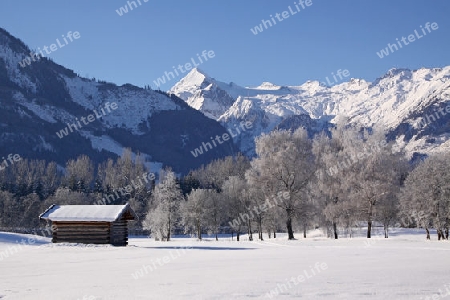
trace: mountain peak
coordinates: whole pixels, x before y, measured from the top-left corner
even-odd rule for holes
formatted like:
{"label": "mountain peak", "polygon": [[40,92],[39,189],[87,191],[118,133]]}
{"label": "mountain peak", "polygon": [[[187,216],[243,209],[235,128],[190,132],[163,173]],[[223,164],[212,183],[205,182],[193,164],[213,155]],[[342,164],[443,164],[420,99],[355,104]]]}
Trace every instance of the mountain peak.
{"label": "mountain peak", "polygon": [[193,68],[188,74],[188,75],[192,73],[194,73],[192,74],[196,73],[200,74],[206,77],[209,77],[207,73],[201,69],[197,67],[195,68]]}
{"label": "mountain peak", "polygon": [[198,76],[202,77],[206,79],[210,79],[210,77],[206,72],[199,68],[193,68],[185,77],[191,76],[190,77]]}
{"label": "mountain peak", "polygon": [[382,76],[376,79],[371,85],[371,86],[375,86],[379,84],[383,81],[388,80],[388,81],[393,79],[395,81],[400,80],[400,81],[404,80],[408,80],[411,79],[414,72],[409,69],[405,68],[391,68]]}
{"label": "mountain peak", "polygon": [[204,85],[205,82],[211,82],[212,80],[205,72],[198,68],[194,68],[184,77],[178,82],[175,85],[171,90],[177,89],[177,87],[184,86],[199,86]]}
{"label": "mountain peak", "polygon": [[267,90],[276,90],[280,89],[280,86],[274,84],[270,82],[264,82],[259,86],[254,88],[254,89]]}
{"label": "mountain peak", "polygon": [[412,71],[406,68],[392,68],[386,73],[385,77],[393,77],[400,74],[410,74],[411,72]]}

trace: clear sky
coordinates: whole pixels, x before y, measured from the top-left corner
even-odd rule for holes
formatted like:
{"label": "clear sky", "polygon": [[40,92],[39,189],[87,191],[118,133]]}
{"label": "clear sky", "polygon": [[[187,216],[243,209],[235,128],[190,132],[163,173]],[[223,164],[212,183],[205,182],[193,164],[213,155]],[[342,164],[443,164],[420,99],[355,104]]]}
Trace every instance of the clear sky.
{"label": "clear sky", "polygon": [[[266,81],[281,85],[299,85],[308,80],[324,81],[339,69],[347,69],[352,77],[372,81],[393,67],[415,69],[423,67],[441,67],[450,64],[450,0],[425,0],[311,0],[313,4],[302,9],[297,0],[232,0],[222,1],[200,0],[138,0],[134,0],[138,7],[121,16],[115,11],[128,4],[126,0],[80,0],[72,1],[50,0],[2,0],[0,12],[0,26],[22,40],[33,49],[50,45],[70,31],[78,31],[81,37],[49,55],[56,62],[65,66],[86,77],[92,77],[120,84],[129,83],[139,86],[149,85],[156,88],[153,81],[179,64],[184,65],[193,59],[198,63],[197,53],[207,50],[213,50],[216,56],[198,66],[212,77],[225,82],[231,81],[244,86],[256,86]],[[422,37],[381,59],[376,53],[401,38],[413,34],[415,29]],[[262,19],[269,20],[271,14],[277,23],[256,35],[250,30],[261,23]],[[424,36],[421,29],[428,22],[436,22],[439,28]],[[181,78],[183,74],[160,87],[166,91]],[[284,12],[287,18],[277,21],[275,14]],[[289,11],[289,5],[295,14]]]}

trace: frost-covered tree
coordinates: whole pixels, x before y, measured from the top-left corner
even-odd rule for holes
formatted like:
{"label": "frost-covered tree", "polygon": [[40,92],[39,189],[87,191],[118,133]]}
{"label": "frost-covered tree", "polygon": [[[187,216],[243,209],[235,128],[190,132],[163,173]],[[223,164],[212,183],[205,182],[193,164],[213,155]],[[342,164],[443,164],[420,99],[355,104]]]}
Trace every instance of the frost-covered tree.
{"label": "frost-covered tree", "polygon": [[313,145],[313,151],[315,155],[317,164],[316,181],[316,188],[313,193],[319,197],[318,204],[322,207],[327,227],[332,229],[332,235],[336,240],[338,237],[338,226],[346,228],[350,236],[352,235],[352,227],[359,221],[367,217],[362,215],[355,197],[351,197],[354,186],[352,181],[357,175],[358,167],[361,162],[369,153],[364,153],[364,141],[359,129],[355,126],[350,126],[344,123],[347,120],[340,120],[335,128],[331,129],[331,138],[324,133],[315,137]]}
{"label": "frost-covered tree", "polygon": [[169,227],[169,221],[168,221],[166,208],[162,205],[157,205],[153,208],[150,208],[145,218],[142,223],[143,229],[150,230],[150,234],[155,240],[160,241],[168,241],[169,239],[171,229]]}
{"label": "frost-covered tree", "polygon": [[66,172],[64,182],[67,187],[73,191],[88,193],[90,190],[94,177],[94,167],[92,162],[89,157],[85,155],[82,155],[75,160],[69,160],[66,165]]}
{"label": "frost-covered tree", "polygon": [[66,187],[61,187],[56,190],[54,195],[46,199],[44,203],[44,207],[47,208],[51,205],[56,203],[60,205],[89,205],[94,203],[94,197],[92,194],[88,194],[80,193],[76,191],[73,191]]}
{"label": "frost-covered tree", "polygon": [[267,232],[270,240],[271,237],[272,239],[272,232],[273,234],[273,238],[276,238],[276,234],[280,228],[281,229],[282,228],[286,225],[282,223],[284,211],[280,208],[281,207],[275,206],[269,209],[268,209],[264,215],[263,224],[263,226]]}
{"label": "frost-covered tree", "polygon": [[169,169],[160,172],[160,183],[157,185],[151,198],[152,202],[150,206],[151,207],[143,223],[144,229],[148,229],[151,230],[151,234],[157,239],[165,241],[170,241],[171,235],[175,226],[176,226],[179,220],[179,208],[180,204],[184,199],[175,175],[176,174]]}
{"label": "frost-covered tree", "polygon": [[379,222],[383,224],[385,238],[389,237],[388,231],[391,226],[398,220],[399,212],[399,189],[395,189],[395,190],[391,192],[386,194],[382,197],[381,197],[376,206],[375,219],[379,221]]}
{"label": "frost-covered tree", "polygon": [[248,186],[250,187],[246,190],[249,208],[253,212],[254,216],[254,220],[256,223],[258,232],[258,236],[259,240],[263,240],[263,223],[267,214],[268,208],[266,203],[267,195],[264,190],[260,189],[256,186],[254,186],[249,182]]}
{"label": "frost-covered tree", "polygon": [[312,143],[308,136],[307,131],[301,128],[292,133],[288,131],[276,131],[260,136],[256,141],[256,150],[257,156],[251,163],[251,168],[248,175],[254,183],[258,183],[258,188],[267,190],[273,198],[281,193],[286,197],[278,197],[279,201],[275,204],[285,211],[286,228],[288,233],[288,239],[294,239],[294,233],[292,224],[293,218],[303,210],[308,208],[306,204],[309,198],[306,195],[306,190],[308,185],[314,176],[315,168],[315,163],[312,151]]}
{"label": "frost-covered tree", "polygon": [[123,184],[119,181],[120,177],[117,171],[116,165],[113,159],[109,159],[98,166],[98,174],[97,172],[98,182],[102,185],[101,190],[105,193],[110,193],[124,186],[120,184]]}
{"label": "frost-covered tree", "polygon": [[209,233],[214,234],[217,242],[218,240],[218,233],[221,223],[226,220],[226,208],[225,204],[219,194],[214,190],[208,190],[208,196],[205,203],[206,217],[205,215],[206,227]]}
{"label": "frost-covered tree", "polygon": [[192,172],[192,176],[198,180],[201,188],[208,189],[215,188],[213,189],[219,190],[223,183],[231,176],[237,176],[243,180],[244,179],[245,171],[249,168],[250,164],[248,158],[240,154],[236,156],[229,156],[222,159],[214,160],[209,164],[198,169]]}
{"label": "frost-covered tree", "polygon": [[206,216],[207,212],[206,207],[206,203],[210,195],[210,190],[198,189],[194,189],[188,196],[186,201],[182,202],[180,206],[181,224],[184,228],[185,233],[190,233],[195,232],[199,240],[202,240],[202,233],[206,226]]}
{"label": "frost-covered tree", "polygon": [[366,220],[368,225],[367,238],[371,238],[371,231],[373,220],[378,219],[384,223],[386,237],[388,227],[393,221],[397,212],[395,201],[406,171],[406,162],[402,153],[394,151],[391,144],[386,143],[384,132],[376,128],[371,132],[365,130],[361,131],[358,127],[338,124],[337,128],[331,130],[331,138],[323,134],[315,137],[313,149],[318,167],[316,174],[316,186],[315,193],[319,198],[326,220],[331,222],[335,238],[337,238],[337,224],[348,229],[351,236],[351,229],[357,221]]}
{"label": "frost-covered tree", "polygon": [[[122,156],[115,161],[110,159],[98,166],[98,176],[97,181],[101,187],[99,188],[105,195],[116,193],[118,199],[115,200],[113,204],[119,204],[127,202],[133,203],[133,207],[139,215],[140,210],[145,208],[148,196],[148,193],[152,186],[152,183],[148,181],[148,176],[145,181],[144,178],[149,172],[144,165],[142,157],[138,154],[134,158],[131,149],[125,148]],[[126,187],[131,187],[127,192]],[[103,195],[98,195],[100,199]]]}
{"label": "frost-covered tree", "polygon": [[253,228],[252,224],[257,220],[257,213],[256,215],[257,209],[254,208],[256,207],[252,207],[252,194],[247,184],[245,188],[242,192],[241,200],[243,204],[243,207],[247,208],[246,209],[246,215],[248,215],[248,217],[246,221],[247,232],[248,238],[249,241],[253,241]]}
{"label": "frost-covered tree", "polygon": [[350,158],[348,170],[345,182],[349,191],[349,198],[359,209],[359,214],[362,220],[367,221],[367,238],[371,238],[372,225],[376,215],[376,210],[379,203],[383,203],[382,200],[390,196],[394,196],[399,192],[402,181],[406,172],[406,163],[403,152],[396,152],[393,148],[393,143],[386,143],[384,131],[375,129],[371,134],[366,130],[360,133],[360,138],[351,140],[345,140],[344,147],[348,150],[348,154]]}
{"label": "frost-covered tree", "polygon": [[220,225],[224,218],[224,207],[223,203],[214,189],[194,189],[188,196],[186,201],[182,203],[180,208],[181,216],[181,223],[184,227],[186,233],[196,232],[195,233],[200,241],[202,238],[202,233],[206,230],[210,233],[214,233],[217,241],[218,239],[218,232]]}
{"label": "frost-covered tree", "polygon": [[316,200],[311,190],[315,187],[310,183],[305,190],[304,197],[305,199],[302,203],[302,209],[296,211],[296,218],[299,229],[303,232],[303,237],[306,238],[307,236],[307,229],[314,227],[321,212],[318,203],[320,202]]}
{"label": "frost-covered tree", "polygon": [[[122,156],[115,161],[110,159],[98,165],[98,170],[93,192],[97,199],[96,203],[102,204],[120,204],[129,203],[132,208],[140,220],[144,220],[147,213],[149,201],[154,183],[155,177],[144,165],[143,159],[140,154],[134,155],[130,149],[126,148],[123,152]],[[138,223],[139,222],[131,222],[130,227],[131,231],[142,224]]]}
{"label": "frost-covered tree", "polygon": [[428,240],[430,237],[429,229],[430,225],[434,226],[437,230],[438,240],[443,239],[448,239],[450,222],[450,154],[444,153],[442,154],[436,154],[428,158],[413,170],[406,179],[400,199],[400,205],[403,211],[412,216],[418,225],[425,228]]}
{"label": "frost-covered tree", "polygon": [[57,168],[57,164],[55,162],[52,162],[48,163],[45,170],[45,174],[43,177],[42,182],[43,186],[42,191],[42,196],[44,199],[48,197],[53,194],[58,187],[60,183],[61,176]]}
{"label": "frost-covered tree", "polygon": [[316,177],[314,183],[313,193],[319,206],[323,212],[325,223],[329,236],[333,236],[336,240],[338,237],[338,225],[347,225],[351,226],[354,220],[346,217],[355,216],[348,214],[350,207],[348,200],[348,187],[344,184],[347,178],[346,174],[348,170],[342,163],[345,159],[346,148],[344,146],[344,140],[354,139],[357,133],[351,128],[345,128],[343,124],[338,124],[337,127],[331,130],[331,138],[324,133],[318,135],[314,138],[313,145],[313,152],[315,156],[317,168],[316,169]]}
{"label": "frost-covered tree", "polygon": [[247,187],[245,181],[241,179],[237,176],[231,176],[226,180],[222,186],[222,192],[219,196],[228,208],[226,211],[229,218],[228,224],[233,231],[237,233],[237,241],[241,240],[240,239],[240,235],[243,230],[246,226],[251,217],[248,213],[248,209],[245,204],[243,197],[244,192]]}

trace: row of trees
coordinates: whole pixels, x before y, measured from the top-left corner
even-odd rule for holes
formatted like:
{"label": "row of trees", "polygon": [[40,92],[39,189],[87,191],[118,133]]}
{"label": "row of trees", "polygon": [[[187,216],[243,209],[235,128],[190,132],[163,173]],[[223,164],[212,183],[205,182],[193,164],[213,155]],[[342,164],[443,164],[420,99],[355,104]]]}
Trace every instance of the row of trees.
{"label": "row of trees", "polygon": [[[131,150],[125,149],[123,155],[115,160],[111,159],[95,167],[92,161],[87,156],[83,155],[74,160],[70,160],[65,164],[64,172],[53,162],[48,163],[44,161],[23,159],[0,172],[0,227],[6,230],[33,230],[41,226],[38,216],[52,204],[92,204],[101,203],[104,198],[131,184],[134,179],[141,178],[144,173],[149,172],[145,166],[143,160],[138,156],[133,158]],[[117,193],[118,197],[111,201],[112,197],[108,197],[108,204],[122,204],[128,202],[143,220],[147,210],[147,205],[154,182],[141,184],[134,184],[134,188],[127,194]]]}
{"label": "row of trees", "polygon": [[371,238],[374,221],[383,224],[386,239],[389,227],[398,224],[402,226],[420,226],[426,229],[429,239],[429,228],[437,228],[438,239],[448,239],[450,220],[450,154],[436,155],[416,165],[411,165],[402,152],[395,148],[393,142],[387,143],[381,130],[363,130],[353,127],[338,126],[328,135],[324,133],[310,139],[304,129],[293,131],[274,131],[256,139],[256,157],[250,161],[241,156],[217,161],[192,172],[181,181],[181,188],[172,172],[164,173],[150,200],[149,211],[143,224],[159,240],[169,240],[174,228],[184,228],[185,233],[195,234],[200,240],[204,232],[218,234],[220,227],[228,227],[238,235],[247,231],[250,241],[256,231],[259,239],[263,239],[263,230],[270,236],[281,230],[286,230],[289,239],[294,239],[294,231],[301,230],[306,238],[307,228],[324,227],[329,236],[338,239],[340,227],[351,234],[355,226],[367,225],[367,238]]}
{"label": "row of trees", "polygon": [[437,154],[415,165],[410,164],[402,152],[395,148],[394,143],[387,143],[381,130],[368,131],[353,127],[338,126],[328,134],[320,134],[311,139],[305,130],[287,131],[274,131],[256,139],[256,157],[251,160],[241,155],[218,160],[191,172],[183,178],[179,178],[168,168],[160,172],[157,185],[153,182],[136,184],[135,179],[150,171],[139,156],[134,157],[128,148],[120,158],[102,163],[95,167],[90,159],[84,156],[68,161],[63,173],[55,163],[23,159],[0,172],[0,228],[14,230],[20,227],[30,229],[40,227],[37,216],[52,204],[96,204],[106,197],[133,183],[133,189],[106,203],[111,204],[121,204],[129,202],[142,221],[134,225],[149,230],[154,237],[161,240],[170,240],[172,233],[176,230],[195,235],[201,240],[203,233],[217,234],[225,230],[236,234],[238,240],[241,233],[247,233],[250,240],[256,232],[259,239],[263,239],[263,232],[267,232],[270,237],[281,231],[287,232],[289,239],[295,239],[294,232],[302,231],[305,238],[307,229],[320,227],[324,229],[330,237],[337,238],[344,228],[351,236],[354,226],[367,225],[367,237],[371,238],[374,221],[383,224],[387,238],[389,227],[398,224],[405,226],[419,226],[427,230],[427,239],[431,228],[436,228],[439,239],[448,239],[450,220],[450,154]]}

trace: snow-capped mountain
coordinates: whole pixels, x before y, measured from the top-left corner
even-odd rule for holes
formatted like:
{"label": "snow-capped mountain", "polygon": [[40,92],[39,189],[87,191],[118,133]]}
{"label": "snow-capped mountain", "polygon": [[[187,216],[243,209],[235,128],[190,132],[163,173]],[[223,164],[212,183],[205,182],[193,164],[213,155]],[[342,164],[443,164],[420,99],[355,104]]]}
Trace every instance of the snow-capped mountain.
{"label": "snow-capped mountain", "polygon": [[[164,165],[172,166],[175,171],[183,173],[215,159],[235,153],[236,147],[231,143],[224,147],[217,147],[195,157],[190,153],[204,142],[208,142],[211,136],[222,135],[227,131],[217,122],[196,111],[176,96],[137,87],[128,84],[120,86],[110,83],[79,77],[74,72],[56,64],[47,58],[36,58],[28,64],[23,62],[31,56],[31,50],[22,42],[0,28],[0,148],[3,154],[16,153],[25,158],[54,160],[62,165],[69,159],[74,158],[81,154],[88,154],[96,163],[122,154],[124,146],[145,157],[152,171]],[[116,109],[110,109],[112,103]]]}
{"label": "snow-capped mountain", "polygon": [[[211,119],[217,119],[234,103],[235,99],[233,98],[215,84],[216,82],[214,79],[210,78],[203,72],[198,69],[193,70],[176,85],[171,90],[172,93],[178,95],[182,95],[182,99],[186,99],[186,102],[192,107],[199,110]],[[177,88],[179,86],[179,91]]]}
{"label": "snow-capped mountain", "polygon": [[[197,69],[193,70],[169,91],[183,99],[194,108],[199,110],[209,117],[221,122],[225,127],[231,129],[241,122],[249,121],[253,124],[252,128],[235,138],[241,150],[248,155],[254,154],[254,138],[277,127],[284,128],[303,126],[312,131],[322,131],[339,118],[345,117],[351,123],[358,123],[366,127],[382,127],[388,131],[390,139],[395,139],[410,155],[416,152],[426,153],[450,149],[450,110],[445,114],[445,108],[450,105],[450,66],[442,68],[412,70],[404,69],[392,69],[383,76],[371,83],[361,79],[355,79],[330,87],[324,85],[316,81],[309,81],[299,86],[280,86],[266,82],[257,87],[242,87],[233,83],[227,84],[211,78]],[[221,109],[215,115],[204,107],[212,107],[218,105]],[[235,100],[226,109],[224,105],[230,102],[229,98]],[[444,113],[435,114],[439,108],[443,108]],[[429,115],[435,115],[435,121]]]}

